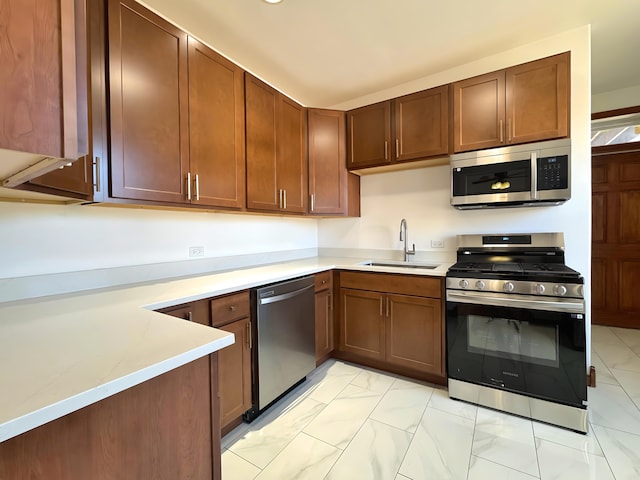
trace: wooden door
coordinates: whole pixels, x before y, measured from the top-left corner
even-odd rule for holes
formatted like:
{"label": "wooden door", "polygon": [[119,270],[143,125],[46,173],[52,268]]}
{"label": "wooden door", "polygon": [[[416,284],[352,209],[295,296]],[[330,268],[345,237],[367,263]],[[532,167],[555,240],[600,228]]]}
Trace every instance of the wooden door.
{"label": "wooden door", "polygon": [[112,197],[180,203],[189,202],[187,193],[188,155],[188,111],[187,34],[132,0],[121,0],[108,2],[109,31],[108,46],[111,135],[111,183]]}
{"label": "wooden door", "polygon": [[349,169],[354,169],[389,164],[392,158],[390,150],[391,134],[391,101],[386,101],[355,109],[347,112],[347,165]]}
{"label": "wooden door", "polygon": [[516,66],[506,70],[506,143],[522,143],[569,136],[570,74],[570,52],[562,54]]}
{"label": "wooden door", "polygon": [[597,324],[636,328],[640,328],[640,297],[637,286],[640,281],[640,151],[594,155],[592,161],[592,323]]}
{"label": "wooden door", "polygon": [[348,187],[346,164],[346,147],[345,112],[333,110],[308,109],[309,165],[309,187],[310,203],[309,212],[316,214],[347,214]]}
{"label": "wooden door", "polygon": [[388,305],[388,316],[386,324],[386,360],[390,363],[425,372],[439,375],[443,375],[443,352],[442,348],[443,322],[440,300],[413,296],[389,294],[387,298]]}
{"label": "wooden door", "polygon": [[384,360],[385,356],[384,294],[377,292],[341,288],[340,293],[340,343],[339,347],[341,351],[355,354],[364,357],[380,360]]}
{"label": "wooden door", "polygon": [[453,146],[454,152],[461,152],[498,146],[504,144],[505,98],[505,76],[504,71],[498,71],[457,82],[452,84],[454,137]]}
{"label": "wooden door", "polygon": [[77,159],[88,153],[88,145],[86,33],[85,0],[51,0],[47,1],[3,0],[0,13],[1,35],[0,62],[1,68],[0,87],[0,149],[20,151],[60,158]]}
{"label": "wooden door", "polygon": [[394,161],[405,161],[448,154],[448,119],[449,99],[448,92],[450,88],[446,85],[397,98],[393,101],[394,113],[394,130],[395,134]]}
{"label": "wooden door", "polygon": [[242,69],[191,37],[189,37],[189,148],[190,170],[195,185],[191,203],[219,207],[242,208],[245,202],[244,109],[244,73]]}
{"label": "wooden door", "polygon": [[92,163],[89,157],[84,157],[61,169],[54,170],[15,188],[21,189],[64,196],[86,200],[90,200],[92,195],[93,188],[93,183]]}
{"label": "wooden door", "polygon": [[305,108],[281,94],[278,94],[276,126],[276,168],[277,188],[283,190],[282,210],[290,212],[303,213],[307,212],[307,193],[308,189],[307,182],[308,174],[306,145],[307,141],[307,133],[306,112]]}
{"label": "wooden door", "polygon": [[276,174],[276,123],[278,92],[249,74],[245,74],[246,141],[246,200],[247,208],[272,211],[280,211],[280,194]]}
{"label": "wooden door", "polygon": [[251,407],[251,369],[250,322],[248,317],[217,328],[235,334],[235,343],[223,349],[218,352],[218,382],[220,402],[220,423],[222,429],[236,420]]}

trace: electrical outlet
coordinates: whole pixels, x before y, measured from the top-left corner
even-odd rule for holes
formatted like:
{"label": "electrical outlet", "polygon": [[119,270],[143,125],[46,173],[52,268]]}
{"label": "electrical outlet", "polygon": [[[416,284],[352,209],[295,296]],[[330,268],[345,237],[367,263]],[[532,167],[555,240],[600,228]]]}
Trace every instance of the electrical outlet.
{"label": "electrical outlet", "polygon": [[440,240],[431,240],[431,248],[444,248],[444,241]]}
{"label": "electrical outlet", "polygon": [[204,256],[204,246],[191,246],[193,247],[189,247],[189,257],[200,257]]}

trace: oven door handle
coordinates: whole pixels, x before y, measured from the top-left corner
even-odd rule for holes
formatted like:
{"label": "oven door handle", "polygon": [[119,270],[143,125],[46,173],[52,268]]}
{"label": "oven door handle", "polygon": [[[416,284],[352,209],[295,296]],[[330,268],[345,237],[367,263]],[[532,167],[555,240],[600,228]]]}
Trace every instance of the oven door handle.
{"label": "oven door handle", "polygon": [[489,295],[485,293],[454,291],[447,291],[446,296],[447,301],[470,304],[523,308],[535,310],[553,311],[565,313],[572,313],[585,314],[585,309],[584,300],[580,299],[572,299],[564,298],[552,301],[539,299],[532,300],[528,297],[524,297],[520,295]]}

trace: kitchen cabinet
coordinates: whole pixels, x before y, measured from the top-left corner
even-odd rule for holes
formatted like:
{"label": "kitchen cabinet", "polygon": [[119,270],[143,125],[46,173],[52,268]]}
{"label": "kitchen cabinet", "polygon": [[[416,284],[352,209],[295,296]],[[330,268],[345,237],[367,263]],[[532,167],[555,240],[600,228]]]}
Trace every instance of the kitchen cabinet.
{"label": "kitchen cabinet", "polygon": [[157,311],[165,314],[204,325],[209,325],[209,306],[207,301],[197,301],[170,307],[168,307]]}
{"label": "kitchen cabinet", "polygon": [[449,119],[449,86],[444,85],[353,110],[347,112],[348,132],[348,169],[355,169],[387,165],[447,155],[449,151]]}
{"label": "kitchen cabinet", "polygon": [[221,479],[218,416],[211,413],[217,411],[217,382],[211,382],[210,364],[217,369],[217,352],[207,357],[201,358],[93,404],[0,443],[0,479],[80,480],[113,478],[160,479]]}
{"label": "kitchen cabinet", "polygon": [[75,160],[88,153],[86,5],[84,0],[55,0],[46,1],[2,0],[2,47],[0,51],[0,63],[2,70],[0,77],[0,149],[32,153],[45,157],[53,157]]}
{"label": "kitchen cabinet", "polygon": [[568,52],[460,81],[452,84],[454,137],[453,148],[455,152],[460,152],[569,136],[570,86],[570,53]]}
{"label": "kitchen cabinet", "polygon": [[345,113],[341,111],[318,109],[308,109],[308,149],[309,171],[308,177],[309,193],[309,213],[315,215],[331,215],[360,216],[360,178],[356,175],[349,172],[346,167],[346,138]]}
{"label": "kitchen cabinet", "polygon": [[442,302],[442,279],[423,276],[352,272],[341,271],[339,278],[340,290],[339,341],[337,357],[440,383],[446,381],[444,366],[444,326]]}
{"label": "kitchen cabinet", "polygon": [[188,177],[188,84],[187,69],[188,55],[187,34],[132,0],[108,1],[108,50],[110,131],[111,145],[110,158],[111,196],[121,198],[178,203],[187,203]]}
{"label": "kitchen cabinet", "polygon": [[194,184],[191,202],[195,204],[239,209],[245,206],[245,178],[244,71],[239,67],[196,40],[189,36],[188,43],[189,93],[189,159],[190,171]]}
{"label": "kitchen cabinet", "polygon": [[305,108],[251,75],[246,73],[245,80],[247,209],[277,212],[305,213],[307,209],[307,183],[308,175],[306,142],[307,144],[307,128]]}
{"label": "kitchen cabinet", "polygon": [[242,422],[242,414],[251,408],[252,389],[251,376],[251,351],[252,347],[249,291],[245,291],[215,298],[210,301],[211,311],[211,324],[215,327],[233,333],[235,337],[235,343],[219,351],[219,360],[218,377],[220,401],[220,423],[223,436]]}
{"label": "kitchen cabinet", "polygon": [[21,190],[33,191],[48,194],[57,195],[84,200],[91,200],[93,188],[93,169],[90,157],[86,156],[68,165],[54,170],[20,185],[14,188]]}
{"label": "kitchen cabinet", "polygon": [[332,271],[327,271],[315,274],[315,284],[314,288],[315,294],[315,338],[316,360],[316,367],[328,359],[334,348],[333,290]]}

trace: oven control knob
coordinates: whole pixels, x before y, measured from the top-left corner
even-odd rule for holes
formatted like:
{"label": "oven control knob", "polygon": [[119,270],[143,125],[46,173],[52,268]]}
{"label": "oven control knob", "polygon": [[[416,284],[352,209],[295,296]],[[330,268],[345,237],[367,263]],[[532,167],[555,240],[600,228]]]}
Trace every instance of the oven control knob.
{"label": "oven control knob", "polygon": [[484,281],[480,280],[479,280],[477,281],[476,281],[475,285],[477,289],[482,290],[484,289],[486,285]]}
{"label": "oven control knob", "polygon": [[469,282],[467,280],[463,279],[464,280],[460,280],[459,285],[462,288],[467,288],[469,286]]}
{"label": "oven control knob", "polygon": [[541,284],[536,284],[534,287],[534,289],[535,293],[539,294],[543,294],[545,291],[545,286]]}
{"label": "oven control knob", "polygon": [[515,285],[511,282],[505,282],[503,286],[503,290],[506,292],[513,292],[515,288]]}
{"label": "oven control knob", "polygon": [[555,285],[553,290],[556,295],[562,296],[566,294],[567,292],[567,288],[563,285]]}

